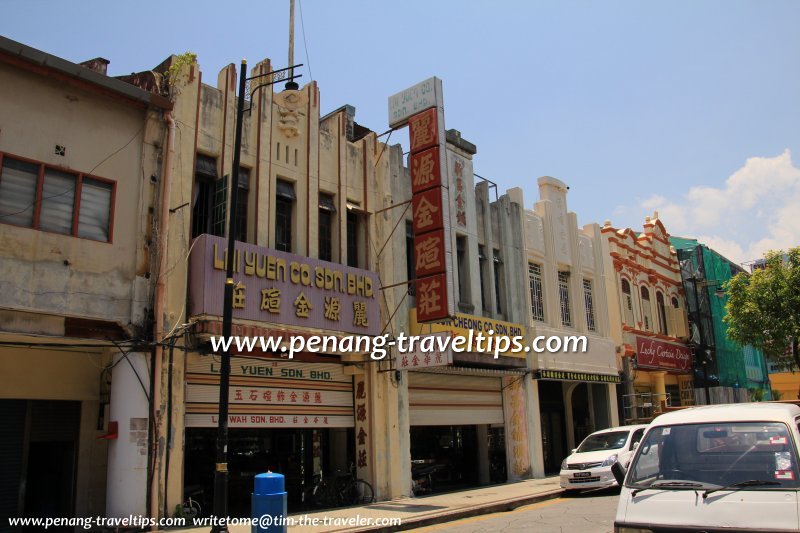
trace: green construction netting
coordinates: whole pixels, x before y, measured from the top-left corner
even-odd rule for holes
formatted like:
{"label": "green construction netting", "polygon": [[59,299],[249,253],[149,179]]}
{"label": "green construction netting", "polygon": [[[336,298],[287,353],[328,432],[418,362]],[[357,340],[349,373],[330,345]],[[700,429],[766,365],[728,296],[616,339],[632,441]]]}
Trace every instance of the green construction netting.
{"label": "green construction netting", "polygon": [[720,386],[762,389],[769,396],[768,376],[764,357],[762,352],[749,346],[743,347],[730,340],[726,334],[727,328],[723,320],[728,297],[721,289],[725,282],[743,269],[713,250],[693,239],[671,237],[670,241],[678,252],[691,322],[697,322],[699,326],[693,328],[693,341],[703,351],[710,350],[709,377],[712,381],[718,381]]}

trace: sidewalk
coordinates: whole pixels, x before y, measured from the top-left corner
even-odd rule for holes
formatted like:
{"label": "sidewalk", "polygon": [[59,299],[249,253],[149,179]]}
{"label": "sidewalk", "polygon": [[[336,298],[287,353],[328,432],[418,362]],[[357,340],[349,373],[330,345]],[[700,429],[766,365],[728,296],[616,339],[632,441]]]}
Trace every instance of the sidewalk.
{"label": "sidewalk", "polygon": [[[290,518],[307,522],[317,518],[320,524],[326,517],[329,522],[336,519],[385,519],[389,518],[402,520],[401,526],[373,526],[369,527],[327,526],[289,526],[288,531],[292,533],[345,532],[351,533],[372,531],[385,532],[407,530],[479,515],[510,510],[520,506],[559,497],[563,491],[559,486],[559,477],[542,478],[445,494],[414,498],[405,498],[382,502],[360,507],[351,507],[343,509],[335,509],[318,512],[293,514]],[[230,533],[250,533],[250,527],[243,525],[230,526]],[[178,530],[182,533],[194,533],[207,532],[210,528],[201,528]]]}

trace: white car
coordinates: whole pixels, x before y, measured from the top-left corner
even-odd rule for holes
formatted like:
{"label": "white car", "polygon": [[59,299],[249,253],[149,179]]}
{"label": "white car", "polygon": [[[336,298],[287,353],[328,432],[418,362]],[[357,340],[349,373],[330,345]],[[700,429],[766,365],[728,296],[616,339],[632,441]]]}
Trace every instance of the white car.
{"label": "white car", "polygon": [[595,432],[584,439],[579,446],[562,462],[560,474],[560,486],[566,490],[576,490],[612,487],[618,485],[617,481],[611,471],[611,467],[614,463],[618,462],[627,467],[638,443],[641,439],[648,425],[630,425],[610,428]]}

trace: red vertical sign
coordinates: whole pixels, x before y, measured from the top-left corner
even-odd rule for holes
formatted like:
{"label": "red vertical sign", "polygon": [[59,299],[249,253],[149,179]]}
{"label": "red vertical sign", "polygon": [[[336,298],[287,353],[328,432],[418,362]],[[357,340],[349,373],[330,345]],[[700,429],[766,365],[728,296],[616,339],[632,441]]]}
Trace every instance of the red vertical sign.
{"label": "red vertical sign", "polygon": [[417,321],[421,323],[443,319],[451,315],[448,288],[448,268],[450,244],[449,195],[446,187],[447,181],[442,175],[442,155],[446,149],[444,145],[440,129],[438,108],[434,107],[410,117],[408,121],[409,125],[411,152],[410,162],[412,186],[412,211],[414,239]]}

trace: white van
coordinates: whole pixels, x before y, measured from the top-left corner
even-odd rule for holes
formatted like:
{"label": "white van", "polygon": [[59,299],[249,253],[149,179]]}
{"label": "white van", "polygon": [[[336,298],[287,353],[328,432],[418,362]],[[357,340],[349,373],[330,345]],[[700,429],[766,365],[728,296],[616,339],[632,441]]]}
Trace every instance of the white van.
{"label": "white van", "polygon": [[626,473],[622,464],[612,468],[622,487],[615,522],[615,533],[651,533],[686,531],[737,531],[800,532],[800,470],[798,463],[800,440],[800,407],[790,404],[768,403],[752,403],[696,407],[661,415],[653,421],[639,445]]}

